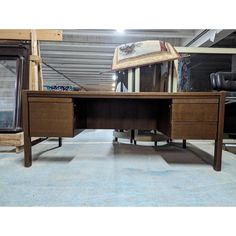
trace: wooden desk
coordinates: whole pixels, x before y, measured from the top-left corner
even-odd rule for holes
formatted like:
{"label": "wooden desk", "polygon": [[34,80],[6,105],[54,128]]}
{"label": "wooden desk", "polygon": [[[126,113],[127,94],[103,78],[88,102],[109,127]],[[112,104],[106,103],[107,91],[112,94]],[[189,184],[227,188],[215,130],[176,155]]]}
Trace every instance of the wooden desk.
{"label": "wooden desk", "polygon": [[23,117],[24,139],[25,150],[24,163],[26,168],[32,165],[31,137],[72,137],[76,135],[78,129],[129,129],[152,130],[157,130],[164,133],[172,139],[215,139],[214,163],[213,168],[219,172],[221,169],[222,141],[223,135],[224,111],[224,103],[225,95],[223,92],[199,93],[127,93],[102,92],[62,92],[40,91],[23,91]]}

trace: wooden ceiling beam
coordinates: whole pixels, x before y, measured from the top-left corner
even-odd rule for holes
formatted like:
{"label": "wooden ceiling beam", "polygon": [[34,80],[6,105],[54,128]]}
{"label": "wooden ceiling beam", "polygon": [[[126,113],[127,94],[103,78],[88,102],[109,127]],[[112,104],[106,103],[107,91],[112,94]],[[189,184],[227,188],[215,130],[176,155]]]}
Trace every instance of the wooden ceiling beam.
{"label": "wooden ceiling beam", "polygon": [[[31,30],[29,29],[15,29],[17,30],[12,29],[10,30],[0,30],[0,39],[7,40],[31,40]],[[62,41],[62,31],[60,30],[47,30],[37,29],[36,32],[37,36],[37,40],[44,41]]]}

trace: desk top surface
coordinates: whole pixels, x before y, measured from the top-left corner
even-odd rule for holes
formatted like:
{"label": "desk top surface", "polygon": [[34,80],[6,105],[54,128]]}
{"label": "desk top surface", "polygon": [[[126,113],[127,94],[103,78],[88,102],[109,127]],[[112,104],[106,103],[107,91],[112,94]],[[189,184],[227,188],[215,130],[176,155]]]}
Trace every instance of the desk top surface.
{"label": "desk top surface", "polygon": [[161,98],[165,99],[182,98],[200,98],[198,97],[205,98],[219,98],[219,96],[224,95],[224,92],[179,92],[175,93],[161,92],[134,92],[126,93],[122,92],[94,91],[88,91],[84,92],[76,91],[37,91],[23,90],[23,94],[27,93],[28,96],[39,97],[61,97],[82,98],[118,98],[123,99],[127,98],[138,99],[156,99]]}

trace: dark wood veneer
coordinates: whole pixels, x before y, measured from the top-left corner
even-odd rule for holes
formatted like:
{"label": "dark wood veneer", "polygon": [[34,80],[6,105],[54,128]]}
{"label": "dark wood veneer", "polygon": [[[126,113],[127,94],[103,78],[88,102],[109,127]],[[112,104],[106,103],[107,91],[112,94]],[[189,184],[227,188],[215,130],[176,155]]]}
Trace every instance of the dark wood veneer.
{"label": "dark wood veneer", "polygon": [[32,165],[31,150],[31,137],[36,136],[46,137],[50,136],[65,137],[71,137],[75,135],[77,129],[143,129],[158,130],[169,136],[171,139],[178,138],[184,140],[183,146],[186,147],[186,139],[215,139],[214,169],[218,171],[221,169],[221,160],[224,114],[224,92],[215,92],[209,93],[203,92],[185,93],[162,93],[158,92],[126,93],[102,92],[65,92],[31,91],[23,91],[23,98],[24,125],[25,145],[25,166],[28,167]]}

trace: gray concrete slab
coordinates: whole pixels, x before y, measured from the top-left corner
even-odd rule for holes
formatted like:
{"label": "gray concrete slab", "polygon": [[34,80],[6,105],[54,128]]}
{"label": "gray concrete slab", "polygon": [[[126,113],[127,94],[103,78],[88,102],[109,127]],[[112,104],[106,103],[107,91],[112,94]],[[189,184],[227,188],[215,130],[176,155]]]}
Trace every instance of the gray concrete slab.
{"label": "gray concrete slab", "polygon": [[153,143],[143,143],[139,142],[136,146],[124,140],[119,143],[113,143],[112,130],[87,130],[72,139],[68,138],[63,139],[63,146],[59,148],[55,139],[43,142],[33,147],[33,166],[29,168],[23,168],[23,153],[15,154],[13,147],[0,147],[0,206],[236,206],[236,155],[223,150],[222,172],[215,172],[211,165],[206,163],[205,160],[212,162],[212,158],[209,154],[213,153],[214,146],[212,141],[193,141],[185,151],[180,145],[166,145],[160,142],[158,147],[152,147]]}

